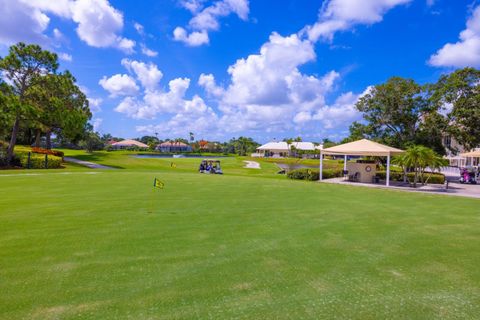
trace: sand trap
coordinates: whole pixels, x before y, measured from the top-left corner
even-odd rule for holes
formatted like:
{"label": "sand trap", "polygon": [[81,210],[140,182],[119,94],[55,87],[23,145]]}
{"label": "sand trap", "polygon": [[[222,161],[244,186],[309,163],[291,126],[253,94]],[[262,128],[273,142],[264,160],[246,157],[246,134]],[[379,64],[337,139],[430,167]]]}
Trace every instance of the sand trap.
{"label": "sand trap", "polygon": [[244,167],[244,168],[255,169],[261,169],[260,164],[258,162],[252,161],[243,161],[246,163]]}

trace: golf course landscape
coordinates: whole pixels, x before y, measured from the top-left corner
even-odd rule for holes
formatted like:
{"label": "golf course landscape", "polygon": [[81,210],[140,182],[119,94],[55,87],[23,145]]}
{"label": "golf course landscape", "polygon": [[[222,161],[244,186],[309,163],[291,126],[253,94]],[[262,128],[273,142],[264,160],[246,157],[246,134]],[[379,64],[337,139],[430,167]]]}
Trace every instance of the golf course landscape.
{"label": "golf course landscape", "polygon": [[[86,153],[82,151],[63,150],[67,156],[115,167],[107,170],[91,169],[72,164],[58,170],[0,170],[0,319],[441,319],[476,319],[480,313],[480,219],[478,213],[479,200],[459,197],[453,197],[290,180],[275,173],[279,170],[273,163],[262,161],[260,170],[244,168],[243,157],[221,158],[224,175],[204,175],[197,173],[199,159],[140,159],[125,151]],[[164,189],[154,189],[152,184],[155,177],[164,182]]]}

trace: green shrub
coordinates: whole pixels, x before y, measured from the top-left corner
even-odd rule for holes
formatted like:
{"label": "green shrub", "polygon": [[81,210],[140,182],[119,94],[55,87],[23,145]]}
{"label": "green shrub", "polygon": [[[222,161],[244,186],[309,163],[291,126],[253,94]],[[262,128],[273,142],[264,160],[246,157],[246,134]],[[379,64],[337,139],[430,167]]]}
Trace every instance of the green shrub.
{"label": "green shrub", "polygon": [[[314,181],[315,181],[319,180],[319,170],[317,169],[313,169],[301,168],[303,169],[298,169],[290,171],[287,173],[287,177],[291,179]],[[327,179],[337,177],[341,177],[342,175],[342,170],[334,169],[324,169],[323,172],[323,179]]]}
{"label": "green shrub", "polygon": [[[45,169],[45,155],[36,154],[31,152],[30,163],[30,169]],[[51,155],[48,155],[48,169],[52,169],[61,168],[62,163],[62,159],[63,158]],[[23,152],[16,154],[20,160],[20,163],[23,168],[28,168],[28,152]]]}
{"label": "green shrub", "polygon": [[[432,174],[431,177],[430,173],[426,172],[424,176],[426,180],[429,176],[430,176],[427,182],[429,184],[444,184],[445,182],[445,177],[443,174],[437,173]],[[401,172],[392,172],[391,170],[390,175],[390,179],[393,181],[403,181],[403,173]],[[386,172],[384,171],[378,171],[376,174],[377,177],[384,180],[386,179]],[[407,175],[408,181],[413,182],[415,173],[411,172],[408,172]],[[420,178],[419,176],[419,181],[417,182],[421,183]]]}

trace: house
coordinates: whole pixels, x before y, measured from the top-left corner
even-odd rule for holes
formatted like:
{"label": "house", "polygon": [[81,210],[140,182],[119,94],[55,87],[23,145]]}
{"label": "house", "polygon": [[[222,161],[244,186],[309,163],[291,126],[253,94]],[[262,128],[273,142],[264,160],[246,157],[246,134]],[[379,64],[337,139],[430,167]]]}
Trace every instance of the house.
{"label": "house", "polygon": [[148,145],[138,141],[130,139],[126,139],[121,141],[112,143],[111,146],[114,149],[120,150],[121,149],[137,148],[142,149],[147,149],[148,147]]}
{"label": "house", "polygon": [[316,154],[315,150],[320,150],[320,147],[311,142],[293,142],[289,145],[290,149],[290,156],[297,157],[300,155],[304,158],[314,158]]}
{"label": "house", "polygon": [[315,156],[316,150],[320,150],[321,146],[316,146],[311,142],[293,142],[290,144],[286,142],[269,142],[257,148],[257,152],[252,155],[252,157],[268,157],[279,158],[293,156],[297,156],[302,153],[302,157],[308,158],[309,157],[313,158]]}
{"label": "house", "polygon": [[198,142],[198,143],[200,150],[207,150],[208,148],[209,142],[205,140],[203,140],[203,139]]}
{"label": "house", "polygon": [[475,152],[480,152],[480,148],[476,148],[472,150],[466,150],[457,142],[455,138],[449,135],[445,135],[442,142],[447,151],[447,155],[445,157],[449,162],[450,166],[455,167],[475,166],[480,164],[480,157],[475,157]]}
{"label": "house", "polygon": [[268,157],[279,158],[288,157],[290,150],[289,146],[287,142],[270,142],[261,146],[256,149],[257,153],[251,155],[254,157]]}
{"label": "house", "polygon": [[193,148],[189,145],[182,142],[171,141],[167,141],[157,145],[156,150],[166,153],[191,152]]}

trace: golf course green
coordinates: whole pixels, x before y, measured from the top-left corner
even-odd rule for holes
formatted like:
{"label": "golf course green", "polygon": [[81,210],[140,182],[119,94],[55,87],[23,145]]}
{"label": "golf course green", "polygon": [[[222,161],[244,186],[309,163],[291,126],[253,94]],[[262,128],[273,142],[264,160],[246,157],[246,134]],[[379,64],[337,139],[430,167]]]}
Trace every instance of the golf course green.
{"label": "golf course green", "polygon": [[[99,152],[92,155],[71,151],[68,155],[118,168],[109,170],[94,170],[70,164],[66,169],[0,171],[0,319],[474,319],[480,316],[480,200],[289,180],[274,173],[279,170],[273,163],[261,162],[262,170],[243,168],[243,158],[222,158],[224,175],[204,175],[195,173],[200,159],[139,159],[126,152]],[[165,183],[165,189],[154,189],[152,184],[155,177]]]}

